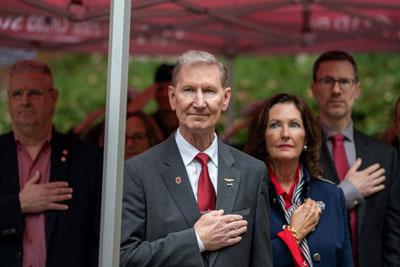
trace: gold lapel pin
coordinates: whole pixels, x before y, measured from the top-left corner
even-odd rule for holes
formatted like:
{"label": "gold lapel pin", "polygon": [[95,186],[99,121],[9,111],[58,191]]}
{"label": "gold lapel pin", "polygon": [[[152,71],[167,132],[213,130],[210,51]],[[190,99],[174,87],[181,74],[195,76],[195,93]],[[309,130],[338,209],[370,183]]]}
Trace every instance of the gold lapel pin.
{"label": "gold lapel pin", "polygon": [[181,177],[177,176],[176,178],[175,176],[175,181],[177,185],[178,183],[178,185],[182,183],[182,181]]}
{"label": "gold lapel pin", "polygon": [[67,160],[65,156],[62,156],[60,160],[63,162],[65,162]]}
{"label": "gold lapel pin", "polygon": [[236,180],[233,178],[224,178],[224,182],[225,181],[227,186],[232,186],[234,181]]}

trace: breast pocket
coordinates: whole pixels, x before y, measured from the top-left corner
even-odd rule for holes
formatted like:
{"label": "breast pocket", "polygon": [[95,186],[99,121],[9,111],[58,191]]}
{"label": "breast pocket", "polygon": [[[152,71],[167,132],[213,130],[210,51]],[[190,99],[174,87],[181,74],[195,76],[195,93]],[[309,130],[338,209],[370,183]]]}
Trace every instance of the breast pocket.
{"label": "breast pocket", "polygon": [[247,209],[244,209],[236,211],[232,211],[232,214],[236,214],[241,215],[244,217],[242,218],[248,219],[250,216],[251,209],[249,208],[245,208]]}

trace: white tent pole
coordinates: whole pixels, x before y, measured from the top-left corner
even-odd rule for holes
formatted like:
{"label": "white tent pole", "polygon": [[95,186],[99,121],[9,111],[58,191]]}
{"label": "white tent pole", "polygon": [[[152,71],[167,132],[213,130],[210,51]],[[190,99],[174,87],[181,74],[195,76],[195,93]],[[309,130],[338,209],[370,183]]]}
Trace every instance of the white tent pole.
{"label": "white tent pole", "polygon": [[108,73],[106,114],[105,129],[105,143],[103,173],[102,206],[99,257],[99,267],[119,267],[119,261],[120,234],[121,222],[122,196],[123,177],[124,147],[126,112],[129,45],[131,6],[131,0],[115,0],[111,2],[109,44]]}

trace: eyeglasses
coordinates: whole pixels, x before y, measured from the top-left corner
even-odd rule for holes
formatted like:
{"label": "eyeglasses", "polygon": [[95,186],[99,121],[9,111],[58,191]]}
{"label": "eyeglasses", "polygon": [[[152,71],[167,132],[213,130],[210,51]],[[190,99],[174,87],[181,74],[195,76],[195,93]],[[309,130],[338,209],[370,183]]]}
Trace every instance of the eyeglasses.
{"label": "eyeglasses", "polygon": [[352,88],[356,82],[355,79],[345,78],[333,79],[335,78],[331,77],[327,76],[328,77],[324,77],[317,79],[317,82],[320,84],[321,88],[325,90],[330,89],[334,86],[336,82],[338,83],[340,88],[343,90],[348,90]]}
{"label": "eyeglasses", "polygon": [[137,132],[130,135],[127,135],[126,133],[125,138],[126,143],[129,140],[133,142],[136,141],[143,141],[148,139],[148,135],[146,133],[142,132]]}
{"label": "eyeglasses", "polygon": [[6,93],[14,100],[18,100],[22,99],[23,95],[26,94],[30,99],[35,100],[39,99],[43,96],[45,91],[52,91],[53,89],[11,89]]}

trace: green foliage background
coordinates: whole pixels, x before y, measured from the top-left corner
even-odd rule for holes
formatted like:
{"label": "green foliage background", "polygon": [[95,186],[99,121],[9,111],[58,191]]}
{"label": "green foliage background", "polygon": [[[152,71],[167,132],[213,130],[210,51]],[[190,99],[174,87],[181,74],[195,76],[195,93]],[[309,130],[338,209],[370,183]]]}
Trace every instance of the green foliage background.
{"label": "green foliage background", "polygon": [[[279,92],[288,92],[303,96],[310,105],[316,110],[316,106],[310,94],[311,71],[312,65],[317,55],[299,54],[301,55],[238,57],[233,60],[234,72],[234,101],[233,105],[235,117],[240,117],[242,109],[255,100],[263,99]],[[39,59],[48,63],[53,71],[56,87],[61,91],[55,118],[56,128],[65,132],[82,120],[87,113],[105,105],[107,81],[107,56],[96,54],[91,55],[75,54],[40,54]],[[368,134],[375,135],[383,131],[391,123],[392,110],[396,99],[400,94],[400,55],[396,53],[385,53],[381,54],[354,54],[359,65],[362,90],[362,96],[355,105],[353,118],[357,127]],[[173,63],[175,58],[138,57],[130,60],[128,85],[138,90],[143,89],[152,83],[155,70],[160,63],[167,62]],[[10,129],[10,123],[7,108],[6,84],[0,92],[0,132],[2,133]],[[155,109],[155,104],[152,102],[144,109],[149,112]]]}

